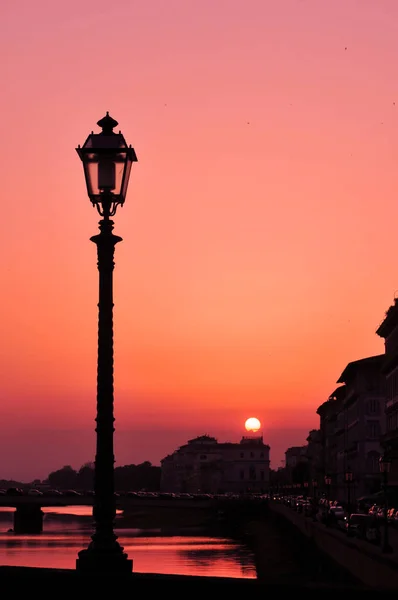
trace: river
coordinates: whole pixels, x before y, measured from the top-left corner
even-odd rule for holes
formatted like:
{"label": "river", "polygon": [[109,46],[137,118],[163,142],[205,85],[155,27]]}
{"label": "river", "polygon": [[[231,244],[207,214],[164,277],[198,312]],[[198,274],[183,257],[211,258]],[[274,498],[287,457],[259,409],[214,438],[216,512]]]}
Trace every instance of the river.
{"label": "river", "polygon": [[[257,578],[253,555],[248,548],[230,539],[213,537],[202,535],[182,535],[164,536],[158,531],[150,531],[115,528],[119,541],[133,562],[133,571],[143,573],[155,573],[245,578]],[[83,506],[69,506],[71,507],[45,508],[43,533],[39,535],[17,535],[9,531],[13,526],[13,509],[0,509],[0,565],[57,568],[74,568],[78,552],[88,545],[92,531],[91,516],[91,507]]]}

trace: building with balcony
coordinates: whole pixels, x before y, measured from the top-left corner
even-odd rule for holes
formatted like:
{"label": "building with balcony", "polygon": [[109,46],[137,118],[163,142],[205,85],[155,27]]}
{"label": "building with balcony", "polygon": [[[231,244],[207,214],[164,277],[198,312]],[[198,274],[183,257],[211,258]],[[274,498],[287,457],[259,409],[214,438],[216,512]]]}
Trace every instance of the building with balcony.
{"label": "building with balcony", "polygon": [[385,411],[386,425],[384,434],[381,441],[383,449],[388,457],[392,460],[391,469],[389,476],[389,481],[390,485],[398,486],[398,299],[395,299],[394,303],[387,311],[384,319],[376,331],[377,335],[384,338],[385,348],[384,360],[382,369],[385,380]]}
{"label": "building with balcony", "polygon": [[336,478],[336,482],[340,490],[346,488],[345,473],[348,471],[352,472],[352,485],[357,498],[363,495],[370,495],[380,489],[380,480],[379,459],[382,451],[380,440],[385,425],[384,404],[384,384],[382,370],[385,355],[377,355],[348,363],[337,382],[346,385],[346,391],[343,403],[342,412],[338,420],[337,435],[341,435],[341,440],[338,444]]}
{"label": "building with balcony", "polygon": [[331,480],[329,492],[331,497],[340,501],[347,501],[348,496],[352,499],[371,494],[380,488],[379,460],[381,452],[380,438],[385,427],[384,404],[384,381],[382,370],[384,355],[378,355],[351,362],[344,369],[337,382],[341,385],[333,391],[328,400],[316,410],[320,417],[320,427],[322,451],[321,468],[323,479],[320,483],[326,493],[324,478],[328,476]]}
{"label": "building with balcony", "polygon": [[253,435],[243,436],[239,443],[226,442],[220,444],[216,438],[205,435],[192,439],[172,453],[161,460],[161,490],[165,492],[184,493],[228,493],[265,492],[269,486],[269,457],[270,447],[263,442],[262,435]]}

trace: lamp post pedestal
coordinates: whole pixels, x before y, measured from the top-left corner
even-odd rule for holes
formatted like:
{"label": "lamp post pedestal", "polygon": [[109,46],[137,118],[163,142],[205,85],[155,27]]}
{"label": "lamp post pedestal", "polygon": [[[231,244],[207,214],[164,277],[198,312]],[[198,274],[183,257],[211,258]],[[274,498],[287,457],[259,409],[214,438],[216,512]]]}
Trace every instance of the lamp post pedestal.
{"label": "lamp post pedestal", "polygon": [[80,551],[76,564],[77,570],[87,573],[104,574],[126,574],[132,572],[132,562],[123,551],[113,530],[116,512],[114,488],[114,453],[113,446],[114,424],[113,346],[113,287],[114,247],[122,239],[112,233],[113,221],[109,219],[109,214],[105,214],[104,218],[99,222],[100,233],[90,239],[97,245],[99,278],[98,331],[97,401],[96,432],[97,439],[94,478],[94,506],[93,511],[95,530],[88,548]]}
{"label": "lamp post pedestal", "polygon": [[92,548],[91,545],[86,549],[80,551],[78,559],[76,561],[76,570],[85,574],[91,574],[96,576],[119,575],[132,575],[133,561],[128,558],[127,554],[123,552],[123,549],[116,540],[116,546],[115,551],[109,551],[109,547],[102,550],[98,548]]}

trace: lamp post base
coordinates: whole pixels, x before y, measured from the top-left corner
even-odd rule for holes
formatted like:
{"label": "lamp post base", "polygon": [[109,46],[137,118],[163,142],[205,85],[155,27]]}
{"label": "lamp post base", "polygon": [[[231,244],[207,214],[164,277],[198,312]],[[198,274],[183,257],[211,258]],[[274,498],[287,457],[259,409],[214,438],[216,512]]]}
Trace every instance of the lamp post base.
{"label": "lamp post base", "polygon": [[76,562],[76,570],[81,573],[85,574],[100,575],[128,575],[132,573],[133,566],[133,562],[118,544],[115,548],[108,549],[104,548],[99,549],[90,547],[79,552]]}

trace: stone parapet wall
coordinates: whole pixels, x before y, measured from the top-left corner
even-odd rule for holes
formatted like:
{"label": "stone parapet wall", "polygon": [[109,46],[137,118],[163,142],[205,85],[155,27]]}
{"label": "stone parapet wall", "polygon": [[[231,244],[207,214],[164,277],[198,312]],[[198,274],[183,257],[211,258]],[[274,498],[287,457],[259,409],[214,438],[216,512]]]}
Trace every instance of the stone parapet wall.
{"label": "stone parapet wall", "polygon": [[356,578],[365,585],[373,588],[398,590],[398,558],[382,555],[380,547],[375,547],[364,541],[348,538],[345,533],[326,526],[300,514],[279,503],[271,503],[270,511],[287,519],[297,527],[302,533],[313,541],[318,549],[323,552],[348,571]]}

